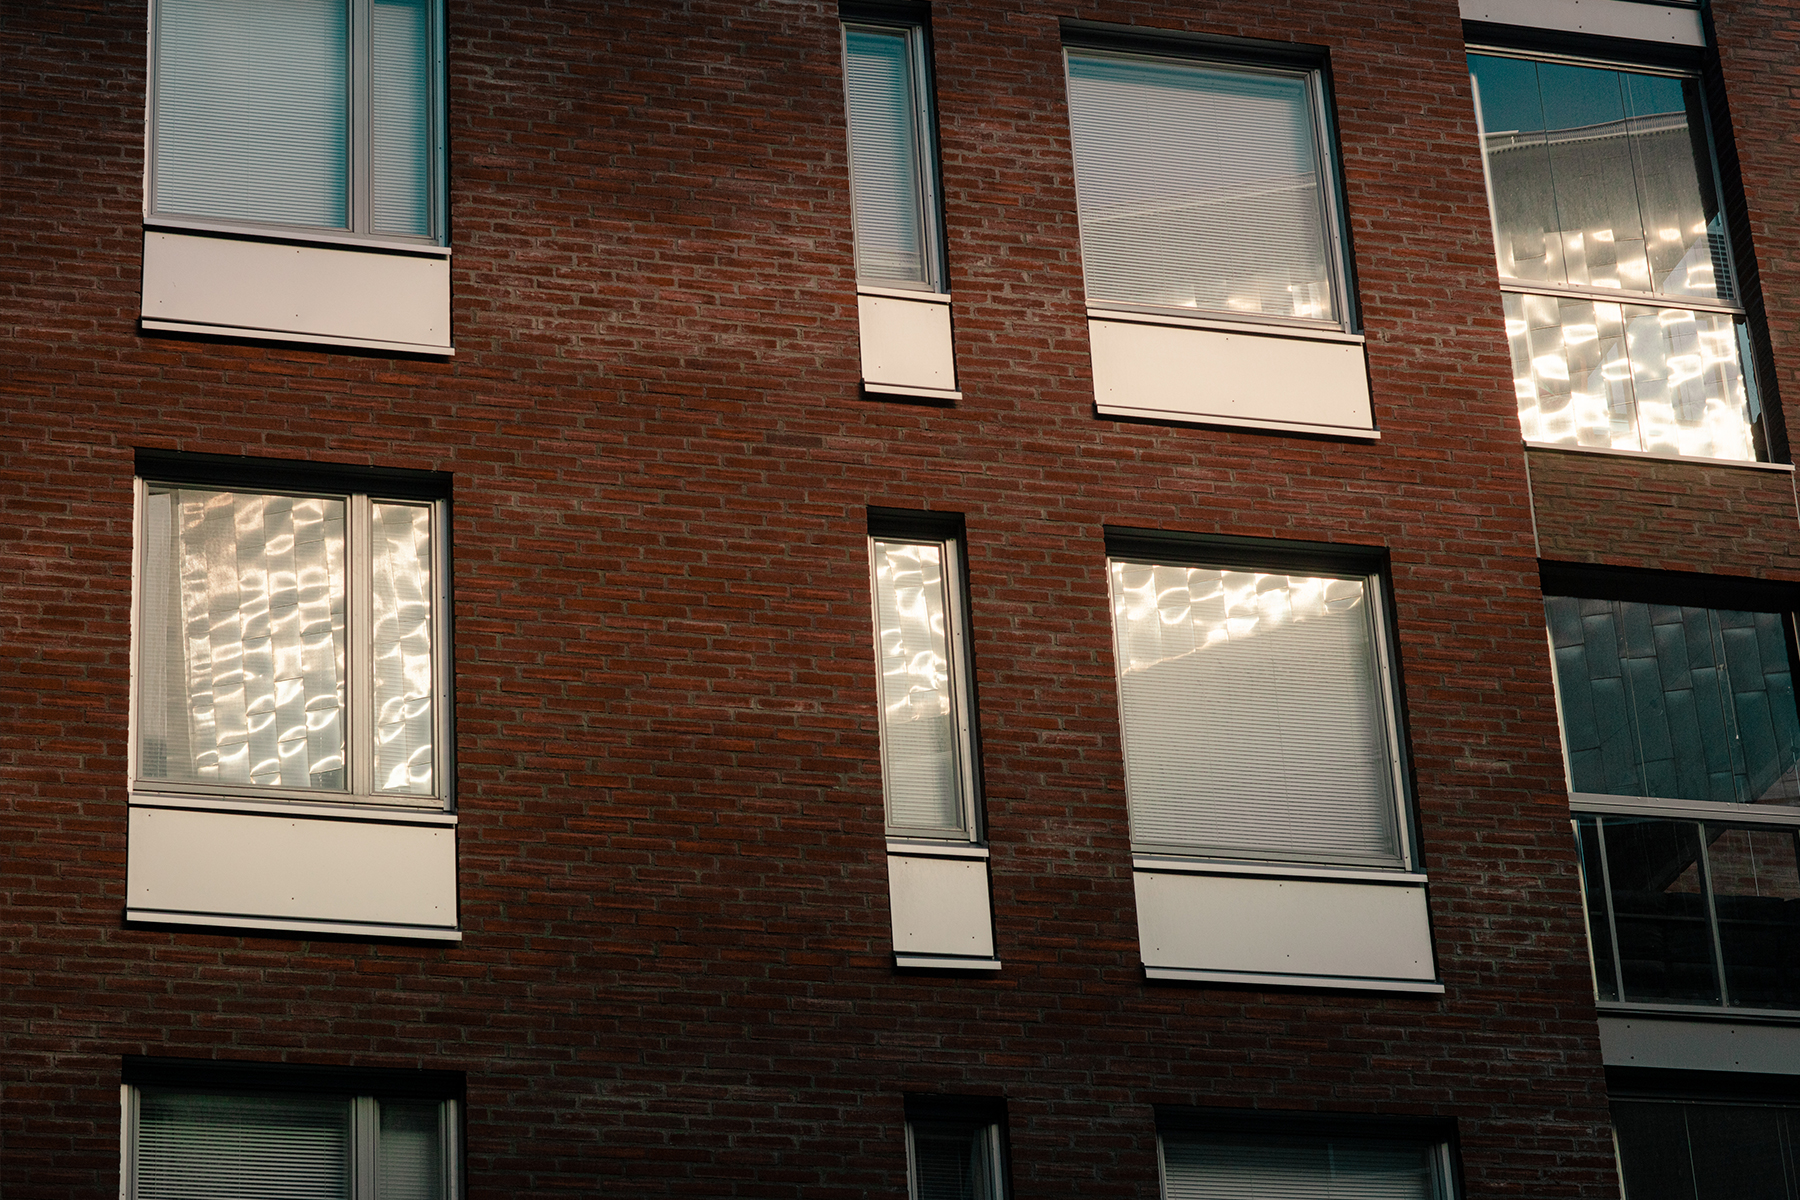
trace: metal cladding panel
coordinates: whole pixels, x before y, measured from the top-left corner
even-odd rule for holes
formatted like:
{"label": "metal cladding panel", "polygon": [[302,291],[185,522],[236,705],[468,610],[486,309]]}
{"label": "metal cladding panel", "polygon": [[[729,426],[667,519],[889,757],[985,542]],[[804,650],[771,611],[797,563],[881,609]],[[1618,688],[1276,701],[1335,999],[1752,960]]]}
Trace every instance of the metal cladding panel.
{"label": "metal cladding panel", "polygon": [[450,287],[447,257],[145,231],[142,315],[146,321],[215,327],[222,333],[310,336],[439,352],[450,350]]}
{"label": "metal cladding panel", "polygon": [[1622,1066],[1701,1071],[1800,1075],[1800,1029],[1774,1024],[1747,1023],[1733,1024],[1701,1020],[1677,1020],[1602,1015],[1598,1023],[1604,1061],[1608,1067]]}
{"label": "metal cladding panel", "polygon": [[1426,895],[1423,885],[1138,871],[1135,880],[1142,957],[1146,967],[1249,974],[1424,980],[1435,977]]}
{"label": "metal cladding panel", "polygon": [[933,296],[916,299],[866,294],[858,296],[863,379],[869,387],[891,386],[951,391],[956,386],[949,297]]}
{"label": "metal cladding panel", "polygon": [[1363,347],[1358,343],[1092,318],[1088,327],[1097,406],[1101,414],[1166,419],[1222,420],[1320,429],[1372,430],[1373,418]]}
{"label": "metal cladding panel", "polygon": [[1659,6],[1632,0],[1461,0],[1460,11],[1465,20],[1698,47],[1705,46],[1703,25],[1697,8]]}
{"label": "metal cladding panel", "polygon": [[947,955],[992,958],[994,951],[990,898],[986,862],[978,859],[930,857],[890,853],[888,860],[895,953],[906,955]]}
{"label": "metal cladding panel", "polygon": [[195,810],[134,807],[130,810],[127,878],[128,916],[154,921],[158,914],[215,915],[227,926],[232,917],[452,930],[457,922],[455,838],[454,828],[359,820]]}

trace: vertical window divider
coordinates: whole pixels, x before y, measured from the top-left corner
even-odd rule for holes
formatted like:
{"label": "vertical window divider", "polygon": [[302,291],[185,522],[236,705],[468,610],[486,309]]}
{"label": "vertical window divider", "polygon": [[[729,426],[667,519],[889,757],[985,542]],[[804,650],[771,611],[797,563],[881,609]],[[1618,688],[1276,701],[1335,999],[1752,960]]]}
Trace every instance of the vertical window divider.
{"label": "vertical window divider", "polygon": [[378,1101],[372,1096],[357,1096],[352,1099],[351,1175],[352,1181],[351,1200],[377,1200],[379,1179],[378,1147],[380,1124]]}
{"label": "vertical window divider", "polygon": [[349,685],[346,754],[352,796],[364,797],[375,795],[374,763],[375,731],[373,668],[373,502],[367,494],[352,494],[348,499],[346,542],[347,611],[346,664]]}
{"label": "vertical window divider", "polygon": [[1620,1001],[1628,1000],[1625,977],[1615,914],[1613,885],[1611,880],[1605,824],[1606,818],[1597,815],[1594,819],[1595,836],[1598,844],[1598,857],[1601,867],[1605,914],[1610,936],[1610,953],[1613,959],[1614,977]]}
{"label": "vertical window divider", "polygon": [[[1387,750],[1396,801],[1409,795],[1400,737],[1402,726],[1398,705],[1398,682],[1393,673],[1393,647],[1389,642],[1385,599],[1386,581],[1377,573],[1368,578],[1366,593],[1369,599],[1367,611],[1375,654],[1381,706],[1386,723]],[[1414,850],[1413,809],[1412,805],[1397,805],[1395,816],[1398,845],[1402,869],[1423,869]]]}
{"label": "vertical window divider", "polygon": [[373,155],[372,140],[373,96],[372,69],[373,30],[372,0],[350,0],[348,19],[348,125],[349,225],[354,233],[368,233],[373,231]]}
{"label": "vertical window divider", "polygon": [[1705,900],[1715,976],[1719,987],[1720,1007],[1729,1009],[1731,1003],[1725,965],[1710,863],[1708,831],[1713,827],[1713,822],[1698,822],[1697,844],[1699,853],[1697,864],[1702,892]]}

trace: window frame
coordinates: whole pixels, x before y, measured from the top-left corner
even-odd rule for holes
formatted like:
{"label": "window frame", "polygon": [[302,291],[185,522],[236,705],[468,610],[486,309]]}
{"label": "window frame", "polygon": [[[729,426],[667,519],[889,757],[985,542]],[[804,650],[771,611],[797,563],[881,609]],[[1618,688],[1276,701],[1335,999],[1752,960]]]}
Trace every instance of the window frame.
{"label": "window frame", "polygon": [[966,1131],[971,1143],[978,1137],[985,1142],[990,1172],[987,1182],[990,1193],[984,1200],[1008,1200],[1012,1197],[1007,1112],[1004,1099],[996,1097],[909,1094],[904,1099],[904,1131],[908,1200],[921,1200],[916,1148],[915,1125],[957,1126]]}
{"label": "window frame", "polygon": [[[968,633],[970,620],[964,536],[960,518],[931,513],[871,509],[867,539],[872,626],[885,831],[889,843],[904,844],[984,846],[985,842],[979,742],[973,665]],[[932,831],[927,827],[896,825],[890,796],[892,747],[881,689],[884,666],[876,549],[881,544],[935,546],[940,550],[952,727],[954,732],[957,781],[964,831],[959,834]]]}
{"label": "window frame", "polygon": [[1707,299],[1660,292],[1586,286],[1541,284],[1498,276],[1499,231],[1492,174],[1488,162],[1485,125],[1478,94],[1473,108],[1490,223],[1490,243],[1500,295],[1535,296],[1732,317],[1745,391],[1745,411],[1753,459],[1721,459],[1706,455],[1671,454],[1665,451],[1524,439],[1533,448],[1644,455],[1707,462],[1749,463],[1774,461],[1764,399],[1769,390],[1759,368],[1761,339],[1751,320],[1746,291],[1756,277],[1754,270],[1747,271],[1732,227],[1715,116],[1707,91],[1705,66],[1698,52],[1656,44],[1639,45],[1617,39],[1568,34],[1508,37],[1521,31],[1479,22],[1465,22],[1464,57],[1486,56],[1694,82],[1699,92],[1701,128],[1707,151],[1706,165],[1718,209],[1725,256],[1731,266],[1733,300]]}
{"label": "window frame", "polygon": [[916,17],[878,6],[866,8],[845,4],[840,11],[840,52],[844,66],[846,156],[849,164],[853,239],[859,205],[856,198],[855,134],[851,124],[848,34],[857,29],[886,34],[903,33],[912,74],[911,102],[907,114],[914,130],[920,189],[918,211],[921,233],[921,253],[926,279],[915,284],[899,280],[863,279],[860,272],[860,251],[853,247],[859,290],[874,291],[893,289],[904,295],[943,295],[949,292],[933,71],[929,26],[924,16]]}
{"label": "window frame", "polygon": [[1109,528],[1106,532],[1106,569],[1115,684],[1118,688],[1121,757],[1124,768],[1129,814],[1131,763],[1125,736],[1125,710],[1116,595],[1113,591],[1112,564],[1159,565],[1356,580],[1364,585],[1370,648],[1376,663],[1376,680],[1386,755],[1384,769],[1390,791],[1395,855],[1379,862],[1340,855],[1314,856],[1278,852],[1272,847],[1260,853],[1230,853],[1218,847],[1140,841],[1132,834],[1133,857],[1214,864],[1223,869],[1279,869],[1286,874],[1322,873],[1386,876],[1422,876],[1423,866],[1414,793],[1390,574],[1385,549],[1235,537],[1205,537]]}
{"label": "window frame", "polygon": [[1259,1143],[1371,1143],[1408,1144],[1420,1148],[1428,1158],[1434,1186],[1432,1200],[1458,1200],[1461,1194],[1458,1146],[1454,1123],[1410,1116],[1372,1116],[1359,1114],[1297,1113],[1275,1115],[1237,1110],[1210,1110],[1158,1105],[1155,1114],[1159,1197],[1170,1196],[1166,1145],[1170,1140],[1237,1144],[1249,1148]]}
{"label": "window frame", "polygon": [[142,1098],[145,1089],[180,1093],[246,1097],[307,1096],[348,1101],[350,1134],[349,1200],[378,1200],[379,1106],[382,1101],[434,1101],[438,1103],[443,1190],[439,1200],[460,1200],[466,1193],[463,1166],[464,1125],[463,1080],[460,1074],[440,1071],[385,1071],[134,1057],[123,1060],[120,1089],[121,1200],[136,1200],[138,1195]]}
{"label": "window frame", "polygon": [[[1168,64],[1252,75],[1298,78],[1305,82],[1313,133],[1322,241],[1336,317],[1329,320],[1086,297],[1084,253],[1084,301],[1091,314],[1121,313],[1152,316],[1209,326],[1251,326],[1270,334],[1320,335],[1338,334],[1361,341],[1361,322],[1340,143],[1327,47],[1236,38],[1191,36],[1064,20],[1063,33],[1065,104],[1073,112],[1070,64],[1073,56]],[[1071,183],[1079,172],[1071,136]],[[1078,226],[1080,217],[1079,188],[1076,184]]]}
{"label": "window frame", "polygon": [[[133,482],[132,602],[128,756],[129,791],[133,802],[233,808],[263,804],[325,806],[347,813],[396,809],[451,814],[455,811],[453,648],[451,620],[449,478],[439,473],[323,468],[270,460],[203,461],[201,456],[140,454]],[[344,751],[347,784],[343,790],[154,779],[141,774],[142,655],[145,643],[145,575],[148,567],[147,498],[151,486],[178,486],[242,494],[344,499],[346,503]],[[374,735],[372,574],[368,558],[373,504],[386,502],[429,507],[431,547],[433,788],[430,794],[374,790],[372,783]]]}
{"label": "window frame", "polygon": [[372,129],[371,28],[374,0],[347,0],[345,57],[348,88],[346,112],[346,225],[341,228],[167,212],[157,209],[156,139],[159,122],[157,81],[161,43],[158,17],[161,0],[150,0],[148,39],[144,140],[144,221],[145,227],[228,233],[266,240],[280,240],[374,248],[390,245],[414,251],[448,250],[446,15],[444,0],[425,0],[429,54],[426,106],[429,233],[420,236],[373,230],[372,182],[374,158]]}

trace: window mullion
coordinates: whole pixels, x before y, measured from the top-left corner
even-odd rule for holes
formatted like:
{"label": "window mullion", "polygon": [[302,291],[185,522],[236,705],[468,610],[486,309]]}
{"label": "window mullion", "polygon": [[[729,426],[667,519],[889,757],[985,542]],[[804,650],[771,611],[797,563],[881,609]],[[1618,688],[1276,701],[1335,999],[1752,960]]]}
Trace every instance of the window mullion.
{"label": "window mullion", "polygon": [[380,1121],[377,1101],[371,1096],[358,1096],[352,1099],[352,1127],[351,1200],[377,1200],[379,1175],[377,1159]]}
{"label": "window mullion", "polygon": [[352,796],[367,797],[374,795],[373,748],[374,744],[373,625],[372,501],[365,495],[350,496],[347,541],[346,651],[349,680],[349,715],[346,752]]}
{"label": "window mullion", "polygon": [[373,231],[372,200],[373,161],[372,156],[372,72],[373,0],[350,0],[347,78],[349,82],[348,111],[348,202],[350,227],[353,232],[367,234]]}
{"label": "window mullion", "polygon": [[1602,895],[1605,908],[1604,916],[1608,926],[1610,944],[1609,951],[1613,959],[1615,986],[1619,1000],[1623,1002],[1628,999],[1614,908],[1614,894],[1610,877],[1605,817],[1596,816],[1593,821],[1601,872]]}
{"label": "window mullion", "polygon": [[1699,854],[1697,865],[1701,875],[1700,883],[1706,907],[1716,980],[1719,988],[1720,1007],[1730,1008],[1730,1000],[1720,931],[1713,886],[1713,876],[1710,865],[1707,823],[1695,823],[1698,831],[1697,846]]}

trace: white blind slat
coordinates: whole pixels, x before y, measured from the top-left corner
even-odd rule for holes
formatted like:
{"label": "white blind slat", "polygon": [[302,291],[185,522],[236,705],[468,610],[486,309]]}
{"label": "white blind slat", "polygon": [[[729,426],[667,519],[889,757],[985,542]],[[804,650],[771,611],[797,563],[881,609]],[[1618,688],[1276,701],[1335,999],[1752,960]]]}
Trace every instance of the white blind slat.
{"label": "white blind slat", "polygon": [[1069,55],[1070,117],[1088,298],[1328,320],[1336,319],[1310,85],[1304,77],[1075,53]]}
{"label": "white blind slat", "polygon": [[154,207],[156,212],[340,229],[347,227],[347,17],[345,0],[158,0],[154,113]]}
{"label": "white blind slat", "polygon": [[426,237],[431,232],[430,175],[430,26],[426,0],[373,0],[371,33],[372,207],[375,232]]}
{"label": "white blind slat", "polygon": [[884,774],[889,826],[896,829],[959,836],[966,831],[957,747],[946,590],[942,545],[876,541],[871,548],[874,556]]}
{"label": "white blind slat", "polygon": [[1236,1141],[1166,1137],[1163,1146],[1168,1200],[1436,1200],[1430,1148],[1421,1145],[1373,1141],[1250,1138]]}
{"label": "white blind slat", "polygon": [[146,1088],[142,1093],[137,1139],[136,1200],[327,1200],[349,1200],[350,1104],[345,1098],[265,1096],[189,1093]]}

